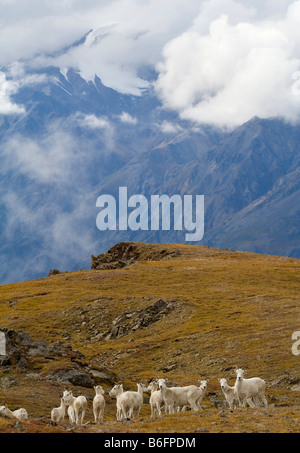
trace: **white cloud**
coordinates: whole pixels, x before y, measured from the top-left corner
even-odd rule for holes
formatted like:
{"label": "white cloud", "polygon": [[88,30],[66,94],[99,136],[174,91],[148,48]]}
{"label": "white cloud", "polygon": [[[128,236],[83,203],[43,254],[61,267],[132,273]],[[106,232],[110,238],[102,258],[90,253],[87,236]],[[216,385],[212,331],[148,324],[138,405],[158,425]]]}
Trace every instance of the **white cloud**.
{"label": "white cloud", "polygon": [[42,74],[26,74],[22,64],[17,62],[15,62],[8,66],[7,74],[0,71],[0,114],[6,115],[21,114],[25,113],[25,107],[22,105],[16,104],[10,97],[19,91],[20,87],[21,87],[44,82],[46,80],[46,76]]}
{"label": "white cloud", "polygon": [[27,176],[32,179],[44,184],[54,183],[57,184],[65,184],[65,181],[72,176],[72,171],[80,157],[77,153],[77,147],[74,138],[65,130],[59,128],[57,124],[52,124],[45,133],[44,137],[37,139],[33,139],[17,135],[11,137],[4,147],[4,152],[7,168],[12,168],[19,173]]}
{"label": "white cloud", "polygon": [[132,116],[127,112],[122,112],[122,113],[119,117],[120,121],[127,124],[136,125],[137,123],[137,118],[136,118]]}
{"label": "white cloud", "polygon": [[168,134],[174,134],[178,133],[182,131],[182,128],[177,124],[172,123],[168,121],[164,120],[159,126],[160,129],[163,133]]}
{"label": "white cloud", "polygon": [[113,124],[109,121],[107,117],[103,116],[99,117],[93,114],[84,114],[78,111],[73,118],[71,117],[68,121],[72,122],[74,118],[75,120],[80,127],[92,130],[95,132],[99,131],[102,140],[105,144],[107,148],[114,149],[114,143],[115,129]]}
{"label": "white cloud", "polygon": [[[299,53],[299,1],[287,0],[187,0],[153,0],[149,1],[127,0],[41,0],[0,0],[0,64],[9,65],[22,59],[31,68],[55,65],[65,70],[71,67],[79,71],[85,79],[90,80],[97,74],[105,85],[124,93],[139,95],[149,87],[149,82],[140,75],[144,66],[157,66],[160,76],[157,88],[166,106],[178,110],[183,117],[199,122],[205,117],[209,123],[222,125],[224,117],[228,114],[228,125],[240,123],[234,113],[238,109],[241,121],[251,113],[267,115],[269,111],[291,118],[298,115],[297,107],[291,99],[287,100],[287,73],[298,65]],[[19,110],[10,100],[10,94],[6,90],[3,103],[6,111]],[[67,47],[93,29],[83,44],[71,48]],[[260,86],[267,81],[267,87],[264,91]],[[23,68],[15,66],[15,74]],[[228,18],[227,24],[223,18],[225,14]],[[229,99],[235,101],[229,106]],[[54,53],[64,48],[64,52]],[[289,13],[285,16],[288,5]]]}
{"label": "white cloud", "polygon": [[256,116],[265,118],[274,117],[282,117],[289,121],[297,121],[300,117],[300,99],[293,95],[291,79],[292,75],[300,66],[300,36],[298,31],[300,27],[300,1],[296,1],[289,8],[286,16],[282,19],[257,21],[253,23],[245,22],[230,23],[228,16],[223,15],[211,23],[208,33],[202,34],[195,30],[195,26],[168,43],[163,50],[163,61],[156,66],[160,73],[156,85],[156,89],[165,106],[179,112],[181,117],[199,123],[205,123],[227,128],[233,128]]}
{"label": "white cloud", "polygon": [[[199,9],[199,0],[186,0],[183,5],[182,0],[154,0],[142,2],[135,0],[91,0],[53,1],[40,2],[40,0],[12,0],[8,2],[0,2],[0,15],[2,22],[0,29],[0,64],[7,64],[20,59],[26,59],[36,66],[47,64],[55,64],[62,68],[72,67],[78,70],[86,79],[93,80],[96,73],[100,77],[104,84],[120,91],[138,95],[149,83],[138,76],[140,66],[157,64],[164,44],[190,26]],[[87,39],[86,44],[71,49],[58,57],[49,57],[49,54],[62,49],[84,36],[91,29],[95,30]]]}
{"label": "white cloud", "polygon": [[8,115],[13,114],[21,114],[25,112],[25,110],[23,106],[15,104],[10,98],[13,94],[17,92],[18,88],[18,84],[11,80],[7,80],[6,75],[2,72],[0,72],[0,114]]}
{"label": "white cloud", "polygon": [[109,121],[106,117],[102,116],[103,117],[97,117],[96,115],[92,114],[84,114],[78,113],[76,116],[77,121],[80,126],[85,127],[89,129],[110,129],[111,125]]}

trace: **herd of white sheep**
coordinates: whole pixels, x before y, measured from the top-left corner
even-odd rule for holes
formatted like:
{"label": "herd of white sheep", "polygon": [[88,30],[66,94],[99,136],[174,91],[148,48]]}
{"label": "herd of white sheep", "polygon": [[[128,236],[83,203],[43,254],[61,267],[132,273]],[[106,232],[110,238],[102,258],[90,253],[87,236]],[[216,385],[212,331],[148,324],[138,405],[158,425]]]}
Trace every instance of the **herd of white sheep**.
{"label": "herd of white sheep", "polygon": [[[148,387],[141,383],[137,384],[137,391],[124,391],[122,384],[117,384],[110,390],[109,396],[116,396],[116,417],[118,421],[124,419],[130,419],[135,416],[139,416],[141,408],[143,404],[143,392],[151,392],[149,403],[150,403],[152,417],[162,415],[162,409],[164,409],[165,413],[172,414],[177,411],[184,410],[190,405],[191,410],[197,411],[203,408],[200,404],[207,391],[207,381],[203,380],[199,381],[200,386],[192,385],[181,387],[167,387],[165,379],[152,380]],[[238,368],[236,371],[237,378],[233,387],[229,386],[225,378],[219,379],[221,389],[231,410],[238,406],[245,408],[247,404],[252,407],[259,407],[260,402],[266,407],[268,404],[264,393],[266,384],[263,379],[256,377],[248,379],[244,378],[244,370]],[[51,421],[57,423],[63,421],[67,412],[71,424],[82,425],[87,407],[87,400],[85,396],[74,397],[70,390],[64,390],[60,406],[51,410]],[[94,421],[96,424],[103,423],[105,404],[104,394],[105,392],[101,386],[95,386],[95,396],[93,400],[93,409]],[[28,420],[28,412],[23,408],[13,411],[9,410],[7,406],[0,406],[0,413],[20,421],[24,420]]]}

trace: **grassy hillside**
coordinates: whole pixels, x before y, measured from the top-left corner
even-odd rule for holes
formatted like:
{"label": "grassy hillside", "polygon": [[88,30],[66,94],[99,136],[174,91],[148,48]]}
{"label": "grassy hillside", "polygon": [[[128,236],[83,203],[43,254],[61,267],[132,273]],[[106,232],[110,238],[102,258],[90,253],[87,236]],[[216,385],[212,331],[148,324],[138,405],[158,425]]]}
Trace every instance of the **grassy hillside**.
{"label": "grassy hillside", "polygon": [[[55,356],[29,355],[27,369],[21,369],[16,366],[0,367],[0,405],[5,404],[10,408],[26,407],[31,417],[30,423],[23,423],[23,430],[30,432],[50,432],[74,430],[67,422],[54,427],[49,420],[51,408],[58,406],[65,383],[47,377],[76,366],[90,373],[108,391],[116,381],[122,381],[125,389],[135,389],[138,381],[148,382],[152,378],[165,377],[172,383],[181,385],[196,383],[198,379],[208,379],[208,394],[203,401],[203,411],[198,413],[189,411],[151,420],[149,404],[143,406],[140,419],[123,423],[115,421],[115,400],[106,395],[105,423],[99,427],[92,423],[91,401],[94,394],[93,388],[69,385],[75,395],[84,394],[89,398],[89,408],[86,419],[90,424],[77,430],[95,432],[100,430],[110,432],[243,432],[248,431],[295,432],[300,430],[300,358],[293,355],[291,336],[294,331],[300,330],[300,260],[213,249],[198,246],[135,244],[136,249],[141,249],[138,262],[120,269],[94,270],[60,274],[38,280],[0,286],[0,326],[29,333],[34,341],[44,341],[49,345],[62,345],[68,352]],[[218,377],[226,377],[233,386],[235,365],[247,370],[247,377],[258,375],[266,380],[269,408],[239,409],[231,413],[223,404],[224,398],[220,393]],[[151,319],[151,306],[160,299],[167,303],[167,309]],[[14,431],[18,429],[11,420],[0,418],[0,431]],[[116,339],[111,326],[123,327]]]}

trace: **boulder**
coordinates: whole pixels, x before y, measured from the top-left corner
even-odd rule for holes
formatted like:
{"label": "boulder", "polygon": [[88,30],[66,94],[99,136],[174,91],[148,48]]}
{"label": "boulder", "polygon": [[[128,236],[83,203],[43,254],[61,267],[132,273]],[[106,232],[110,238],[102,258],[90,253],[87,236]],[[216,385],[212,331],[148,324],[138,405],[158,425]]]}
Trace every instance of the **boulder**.
{"label": "boulder", "polygon": [[76,386],[91,388],[94,386],[95,382],[93,377],[88,373],[76,367],[71,367],[73,368],[68,368],[56,370],[47,375],[46,379]]}

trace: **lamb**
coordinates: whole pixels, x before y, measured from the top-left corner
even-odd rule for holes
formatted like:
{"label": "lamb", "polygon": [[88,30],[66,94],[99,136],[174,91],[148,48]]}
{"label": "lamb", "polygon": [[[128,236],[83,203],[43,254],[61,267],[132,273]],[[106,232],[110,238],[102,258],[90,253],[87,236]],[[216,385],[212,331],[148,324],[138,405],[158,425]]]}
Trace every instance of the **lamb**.
{"label": "lamb", "polygon": [[115,395],[117,399],[117,418],[119,421],[122,417],[125,418],[133,418],[135,409],[137,412],[138,417],[143,403],[143,391],[146,391],[146,387],[142,384],[137,384],[138,390],[136,391],[128,391],[124,392],[122,384],[118,384],[120,385],[115,385],[113,389],[109,393],[110,396]]}
{"label": "lamb", "polygon": [[207,385],[208,381],[206,380],[200,380],[198,381],[200,385],[195,389],[190,389],[187,393],[187,399],[190,405],[192,410],[197,410],[202,409],[201,404],[200,404],[207,391]]}
{"label": "lamb", "polygon": [[14,411],[13,410],[13,415],[17,420],[22,421],[27,421],[28,419],[28,414],[26,410],[27,409],[21,408]]}
{"label": "lamb", "polygon": [[51,421],[55,422],[59,422],[64,420],[66,409],[66,405],[62,398],[61,400],[61,405],[57,408],[53,408],[51,412]]}
{"label": "lamb", "polygon": [[63,393],[63,400],[67,407],[68,406],[72,406],[74,411],[75,425],[83,424],[83,420],[85,415],[85,413],[87,406],[87,399],[83,396],[74,397],[71,391],[65,390]]}
{"label": "lamb", "polygon": [[7,406],[8,405],[3,405],[5,406],[0,406],[0,413],[7,417],[12,418],[14,418],[13,413]]}
{"label": "lamb", "polygon": [[235,387],[234,385],[236,395],[239,402],[239,407],[245,407],[247,400],[252,399],[255,407],[259,407],[259,400],[260,398],[266,408],[268,404],[264,394],[266,385],[264,380],[260,378],[256,377],[248,379],[244,379],[244,370],[240,369],[236,370],[237,377],[235,383]]}
{"label": "lamb", "polygon": [[116,396],[116,404],[117,408],[116,417],[117,420],[121,420],[121,407],[119,399],[121,394],[124,393],[123,385],[121,384],[117,384],[110,390],[109,395],[112,396]]}
{"label": "lamb", "polygon": [[231,410],[234,408],[234,404],[236,400],[237,402],[237,395],[236,397],[235,387],[231,387],[227,384],[227,380],[224,378],[219,379],[219,380],[222,392],[224,394],[225,398],[229,405],[229,407]]}
{"label": "lamb", "polygon": [[151,392],[150,401],[149,401],[151,409],[151,416],[154,417],[156,412],[160,415],[161,415],[161,408],[164,403],[163,398],[161,392],[162,391],[158,389],[158,384],[156,381],[152,381],[149,385],[146,390]]}
{"label": "lamb", "polygon": [[7,416],[8,417],[17,419],[19,421],[27,421],[28,419],[28,414],[26,410],[27,409],[22,408],[12,411],[6,405],[0,407],[0,412]]}
{"label": "lamb", "polygon": [[95,423],[103,423],[103,418],[105,406],[105,400],[103,396],[104,392],[105,393],[104,389],[100,386],[95,386],[94,389],[96,394],[93,401],[93,409],[94,419]]}
{"label": "lamb", "polygon": [[[219,379],[219,380],[222,392],[224,394],[225,398],[229,405],[229,407],[232,411],[236,406],[237,401],[238,403],[238,399],[236,394],[235,387],[228,386],[227,379],[223,378]],[[255,408],[252,398],[247,398],[246,403],[250,406]]]}

